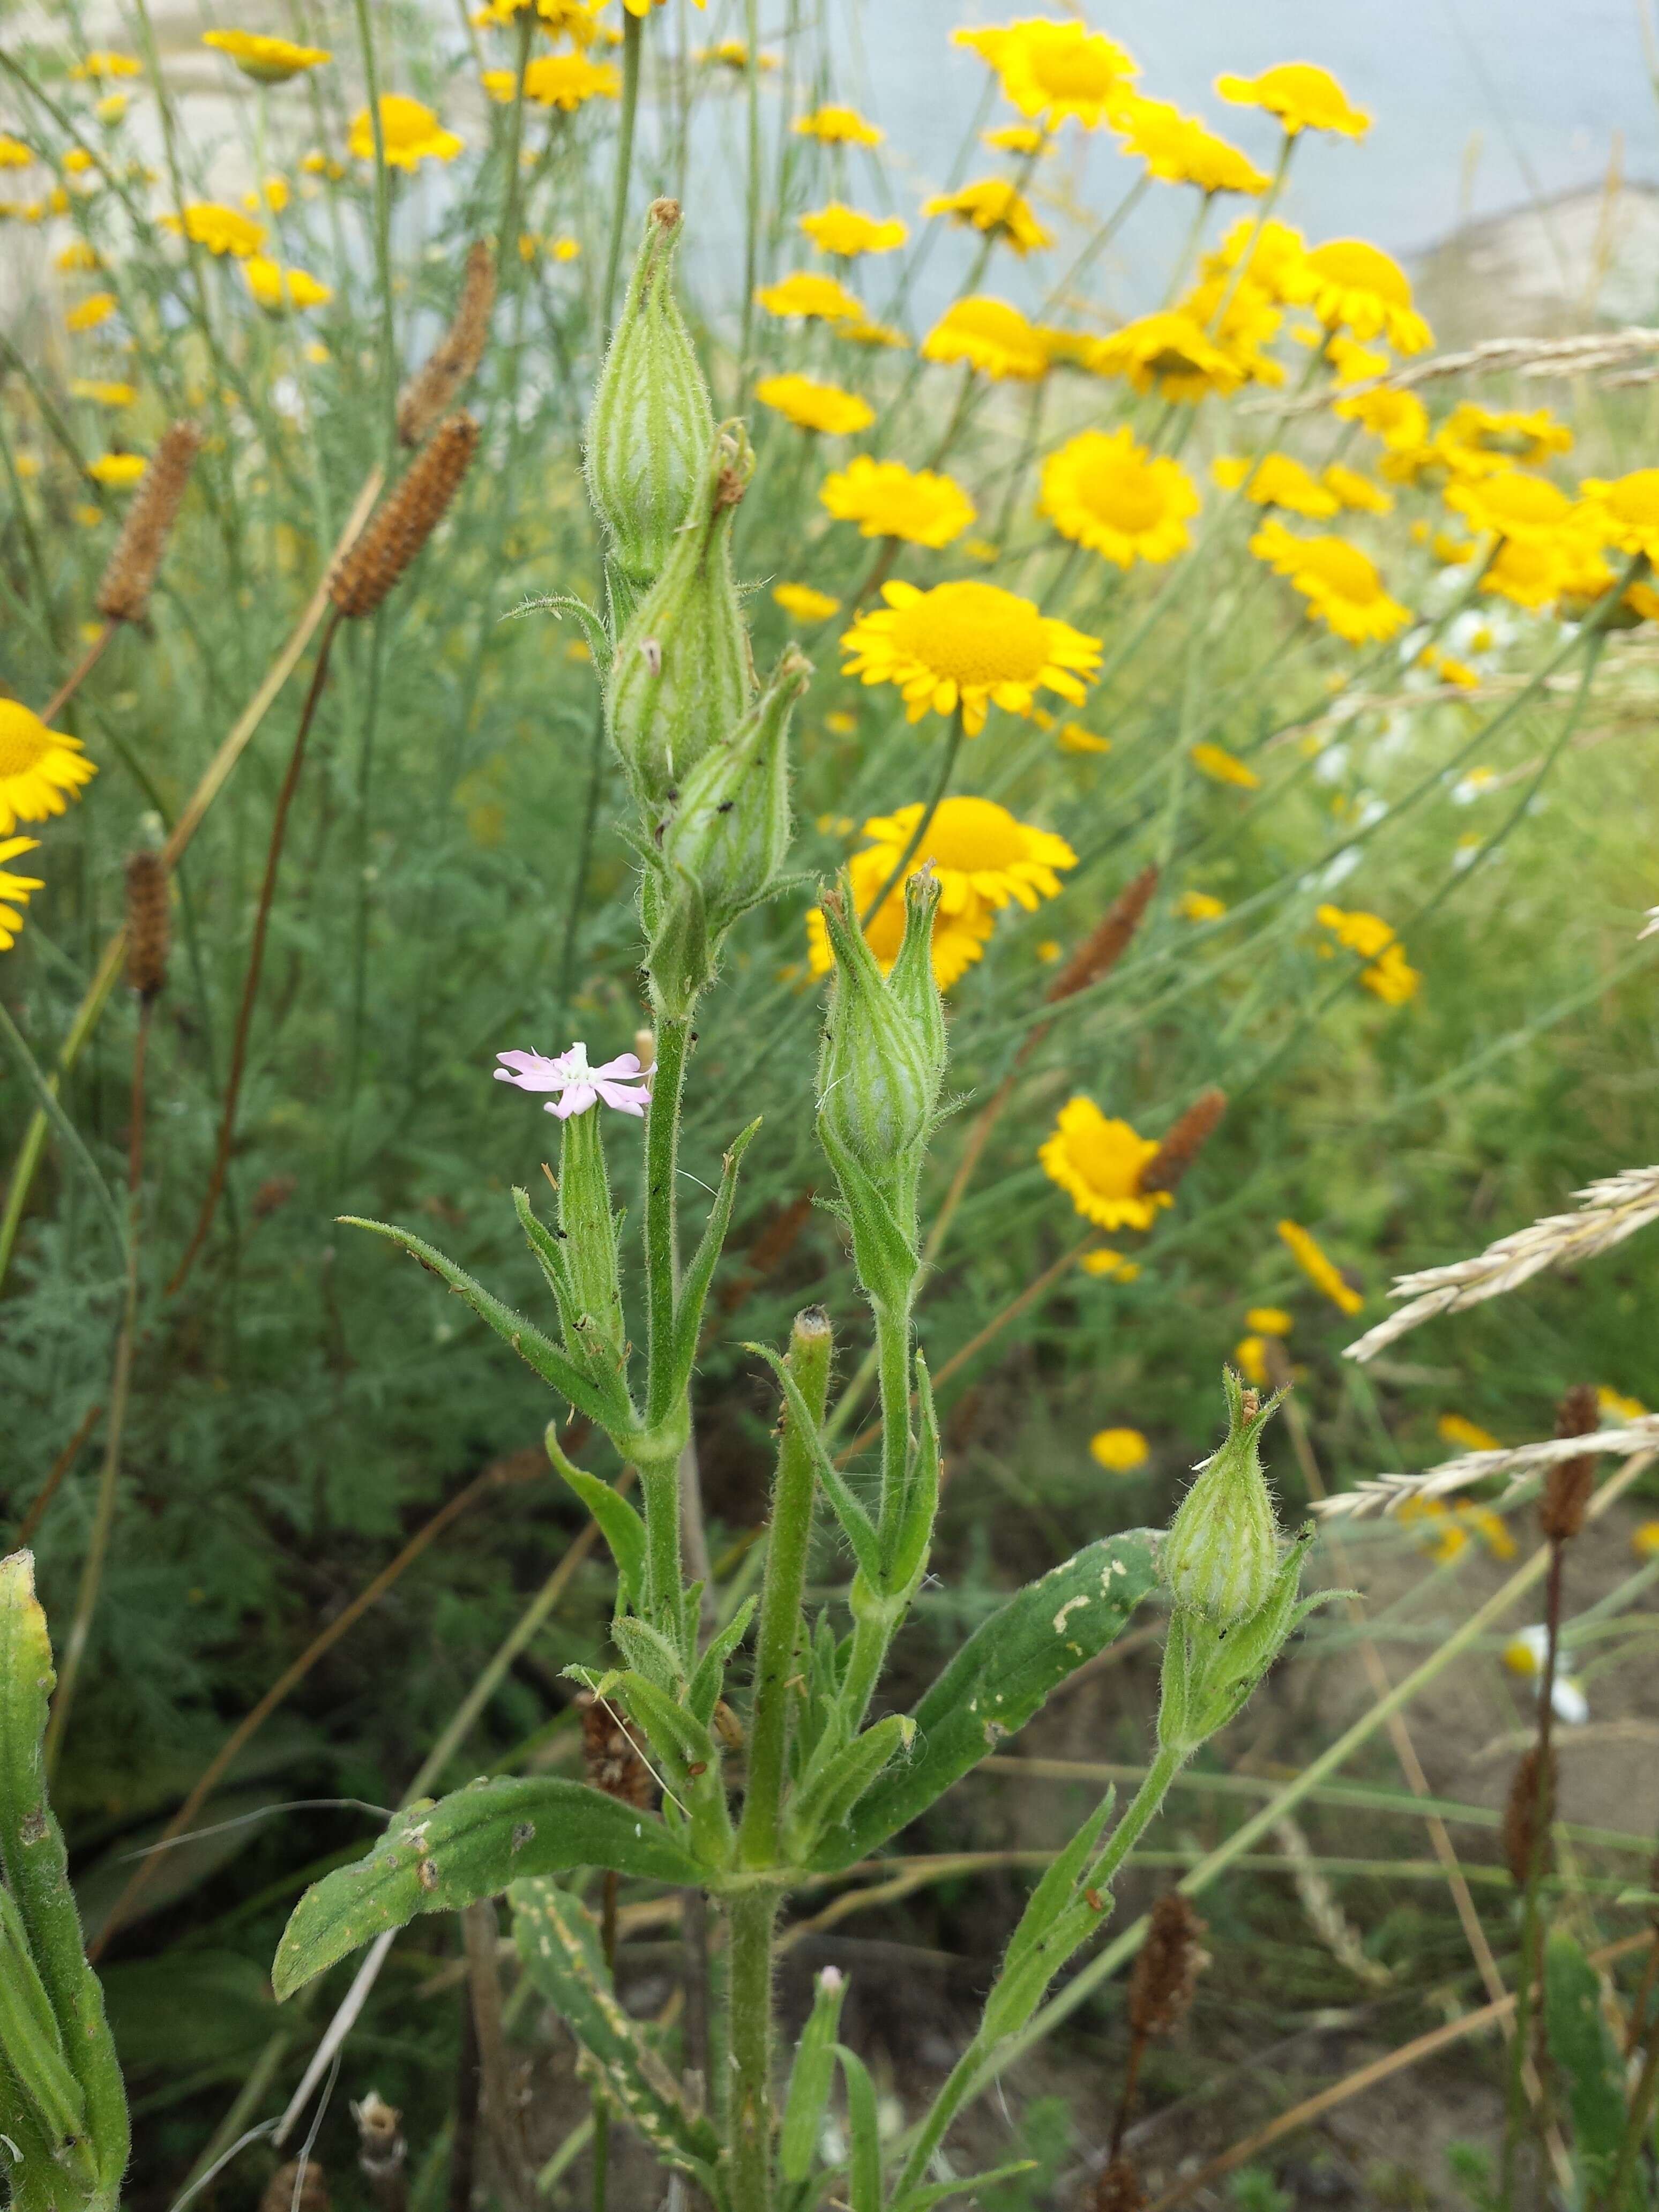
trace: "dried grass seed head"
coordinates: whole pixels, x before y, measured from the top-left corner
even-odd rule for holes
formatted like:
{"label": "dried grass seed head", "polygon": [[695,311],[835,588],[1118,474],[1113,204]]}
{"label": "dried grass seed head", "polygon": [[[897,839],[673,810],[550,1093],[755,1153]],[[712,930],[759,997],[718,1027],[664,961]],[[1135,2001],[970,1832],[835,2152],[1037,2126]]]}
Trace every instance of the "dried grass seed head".
{"label": "dried grass seed head", "polygon": [[1093,2199],[1093,2212],[1143,2212],[1148,2200],[1135,2166],[1130,2160],[1121,2156],[1114,2159],[1099,2177]]}
{"label": "dried grass seed head", "polygon": [[1131,1982],[1129,2013],[1132,2029],[1139,2038],[1163,2038],[1174,2032],[1190,2006],[1200,1975],[1210,1960],[1201,1947],[1207,1926],[1181,1891],[1168,1891],[1152,1906],[1148,1931],[1136,1959]]}
{"label": "dried grass seed head", "polygon": [[[1581,1532],[1595,1486],[1595,1459],[1588,1454],[1553,1465],[1547,1474],[1540,1504],[1540,1525],[1542,1534],[1552,1543],[1569,1542]],[[1558,1439],[1593,1434],[1600,1426],[1600,1403],[1595,1386],[1579,1383],[1567,1392],[1558,1407],[1555,1431]]]}
{"label": "dried grass seed head", "polygon": [[146,1001],[155,999],[165,987],[170,945],[170,888],[167,865],[159,853],[142,848],[130,854],[125,869],[126,979],[130,988]]}
{"label": "dried grass seed head", "polygon": [[1051,987],[1048,994],[1050,1003],[1059,1003],[1102,979],[1115,967],[1137,931],[1158,886],[1160,873],[1155,866],[1149,866],[1124,889]]}
{"label": "dried grass seed head", "polygon": [[1174,1192],[1217,1127],[1226,1109],[1226,1093],[1214,1086],[1205,1091],[1178,1118],[1167,1134],[1158,1150],[1142,1171],[1139,1182],[1142,1192]]}
{"label": "dried grass seed head", "polygon": [[469,248],[464,280],[454,315],[445,334],[425,362],[405,384],[397,404],[397,428],[402,444],[417,447],[454,402],[477,368],[487,343],[497,285],[493,252],[488,241],[478,239]]}
{"label": "dried grass seed head", "polygon": [[272,2174],[260,2200],[260,2212],[330,2212],[330,2197],[325,2171],[314,2155],[307,2154],[297,2160],[283,2162]]}
{"label": "dried grass seed head", "polygon": [[100,585],[95,602],[99,613],[109,623],[142,623],[148,611],[149,597],[204,437],[196,423],[183,419],[168,425],[143,478]]}
{"label": "dried grass seed head", "polygon": [[1505,1863],[1517,1887],[1524,1887],[1529,1880],[1534,1852],[1542,1838],[1541,1874],[1547,1874],[1550,1869],[1549,1829],[1556,1801],[1557,1765],[1554,1753],[1551,1752],[1540,1802],[1539,1747],[1535,1745],[1526,1753],[1516,1768],[1504,1811],[1502,1832]]}
{"label": "dried grass seed head", "polygon": [[423,547],[448,507],[476,452],[480,431],[474,419],[463,411],[441,424],[360,537],[338,562],[330,583],[331,596],[342,614],[350,620],[374,614]]}

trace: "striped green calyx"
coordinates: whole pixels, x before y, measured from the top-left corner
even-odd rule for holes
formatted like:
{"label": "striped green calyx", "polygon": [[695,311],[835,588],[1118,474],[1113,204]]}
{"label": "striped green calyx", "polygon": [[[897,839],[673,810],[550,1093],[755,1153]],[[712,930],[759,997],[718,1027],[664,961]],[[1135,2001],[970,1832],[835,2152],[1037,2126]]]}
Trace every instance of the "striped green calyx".
{"label": "striped green calyx", "polygon": [[1277,1395],[1263,1406],[1232,1369],[1223,1370],[1229,1413],[1229,1433],[1217,1451],[1200,1468],[1176,1513],[1161,1550],[1160,1570],[1176,1606],[1196,1612],[1220,1628],[1230,1628],[1256,1613],[1267,1601],[1279,1563],[1279,1531],[1260,1457],[1259,1435],[1279,1402]]}
{"label": "striped green calyx", "polygon": [[665,565],[675,535],[686,519],[714,426],[708,390],[673,290],[673,260],[683,219],[678,202],[659,198],[648,210],[644,239],[601,372],[586,424],[585,467],[591,500],[607,532],[609,556],[636,592],[648,587]]}
{"label": "striped green calyx", "polygon": [[751,654],[731,566],[732,521],[754,471],[754,455],[742,425],[733,422],[715,433],[707,451],[688,516],[676,536],[665,565],[620,636],[606,702],[611,734],[647,821],[653,825],[679,797],[682,783],[712,746],[733,736],[750,703],[755,686]]}

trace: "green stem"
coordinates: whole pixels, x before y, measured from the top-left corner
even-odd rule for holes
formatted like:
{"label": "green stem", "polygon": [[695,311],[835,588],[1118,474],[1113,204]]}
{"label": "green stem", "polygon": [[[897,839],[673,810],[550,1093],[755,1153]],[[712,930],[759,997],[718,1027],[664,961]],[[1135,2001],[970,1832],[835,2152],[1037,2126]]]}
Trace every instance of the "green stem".
{"label": "green stem", "polygon": [[925,840],[938,809],[947,792],[963,737],[963,710],[959,702],[952,716],[951,732],[939,776],[913,834],[891,873],[860,917],[860,927],[866,929],[893,890],[904,878],[909,866]]}
{"label": "green stem", "polygon": [[690,1040],[690,1018],[661,1018],[656,1031],[651,1107],[647,1117],[645,1155],[644,1249],[647,1299],[647,1426],[653,1431],[672,1414],[669,1400],[672,1384],[675,1312],[678,1278],[676,1188],[678,1140],[684,1079]]}
{"label": "green stem", "polygon": [[738,356],[738,386],[735,412],[744,414],[747,406],[754,315],[759,271],[759,241],[763,198],[759,87],[759,28],[757,0],[745,0],[746,63],[745,66],[747,186],[746,190],[744,283]]}
{"label": "green stem", "polygon": [[596,829],[605,773],[605,717],[602,695],[595,707],[587,764],[587,788],[568,912],[560,964],[559,1003],[565,1014],[570,1012],[574,994],[574,976],[580,941],[580,928],[592,849]]}
{"label": "green stem", "polygon": [[601,312],[602,339],[609,338],[623,239],[638,100],[642,22],[640,17],[628,13],[623,24],[623,90],[617,143],[616,182]]}
{"label": "green stem", "polygon": [[[815,1485],[811,1453],[805,1437],[786,1415],[780,1445],[756,1649],[756,1673],[745,1799],[739,1833],[739,1856],[744,1867],[774,1866],[778,1857],[791,1700],[789,1684],[795,1670],[813,1518]],[[823,1420],[833,1337],[824,1318],[815,1310],[797,1318],[792,1335],[788,1364],[816,1420]]]}
{"label": "green stem", "polygon": [[[921,2184],[931,2161],[957,2113],[991,2078],[989,2069],[996,2060],[995,2048],[975,2037],[957,2063],[923,2123],[893,2194],[896,2202]],[[1157,1812],[1187,1755],[1184,1751],[1163,1747],[1159,1751],[1132,1802],[1117,1823],[1104,1852],[1090,1871],[1091,1887],[1104,1891]]]}
{"label": "green stem", "polygon": [[[508,125],[503,213],[495,264],[504,282],[509,270],[516,271],[522,266],[518,252],[518,229],[520,194],[520,159],[526,77],[536,19],[533,11],[526,8],[518,18],[518,46],[514,97]],[[521,281],[515,272],[513,282],[521,290]]]}
{"label": "green stem", "polygon": [[388,455],[396,452],[396,408],[398,378],[395,349],[390,240],[390,185],[376,62],[368,0],[353,0],[363,65],[366,94],[374,150],[374,240],[380,326],[380,374],[383,397],[385,450]]}
{"label": "green stem", "polygon": [[677,1645],[681,1642],[682,1620],[679,1600],[683,1586],[683,1561],[678,1454],[672,1459],[638,1464],[646,1530],[646,1611],[648,1618]]}
{"label": "green stem", "polygon": [[772,2212],[772,1957],[777,1893],[768,1885],[735,1893],[729,1902],[729,2006],[732,2097],[729,2143],[732,2212]]}
{"label": "green stem", "polygon": [[882,1428],[882,1483],[878,1524],[883,1571],[890,1570],[903,1511],[912,1437],[910,1414],[911,1324],[908,1311],[896,1312],[883,1304],[875,1310]]}

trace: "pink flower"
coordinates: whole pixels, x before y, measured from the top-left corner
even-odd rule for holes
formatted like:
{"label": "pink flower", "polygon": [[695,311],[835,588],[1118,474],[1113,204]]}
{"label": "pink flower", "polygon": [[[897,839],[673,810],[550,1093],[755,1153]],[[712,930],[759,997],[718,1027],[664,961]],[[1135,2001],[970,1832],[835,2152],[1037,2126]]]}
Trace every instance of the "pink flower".
{"label": "pink flower", "polygon": [[550,1060],[531,1051],[512,1050],[496,1054],[501,1065],[494,1071],[496,1079],[532,1092],[551,1091],[561,1095],[547,1103],[544,1109],[562,1120],[586,1112],[598,1101],[636,1117],[643,1116],[650,1102],[649,1077],[632,1052],[595,1067],[589,1066],[584,1042],[577,1042],[566,1053]]}

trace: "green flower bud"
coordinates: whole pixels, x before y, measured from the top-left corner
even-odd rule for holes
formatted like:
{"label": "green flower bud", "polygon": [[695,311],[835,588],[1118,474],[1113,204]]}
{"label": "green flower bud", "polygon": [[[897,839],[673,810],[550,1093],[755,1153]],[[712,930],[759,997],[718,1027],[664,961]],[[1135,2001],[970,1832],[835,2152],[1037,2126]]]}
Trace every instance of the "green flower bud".
{"label": "green flower bud", "polygon": [[894,987],[897,976],[914,973],[915,945],[926,959],[940,887],[926,871],[906,884],[906,934],[891,977],[884,977],[862,932],[848,874],[823,898],[822,909],[837,969],[824,1034],[818,1076],[818,1118],[821,1130],[880,1184],[921,1147],[934,1113],[943,1073],[941,1022],[938,1039]]}
{"label": "green flower bud", "polygon": [[647,587],[665,565],[676,532],[685,521],[714,426],[709,397],[690,335],[673,295],[673,260],[683,219],[677,202],[659,198],[647,212],[645,236],[596,388],[586,428],[585,465],[590,498],[607,532],[611,560],[636,586]]}
{"label": "green flower bud", "polygon": [[732,424],[715,434],[686,521],[676,537],[665,565],[621,636],[610,681],[607,706],[611,733],[642,808],[653,822],[678,796],[684,781],[714,744],[731,738],[750,704],[755,681],[747,635],[731,569],[730,543],[732,518],[753,472],[754,456],[742,424]]}
{"label": "green flower bud", "polygon": [[1160,1744],[1188,1754],[1236,1717],[1272,1666],[1288,1638],[1313,1609],[1342,1594],[1325,1591],[1304,1600],[1300,1595],[1300,1572],[1315,1531],[1310,1523],[1293,1541],[1274,1572],[1265,1602],[1243,1621],[1224,1628],[1196,1611],[1177,1606],[1172,1616],[1164,1650],[1158,1728]]}
{"label": "green flower bud", "polygon": [[1224,1630],[1257,1613],[1270,1599],[1279,1565],[1279,1531],[1259,1455],[1259,1435],[1279,1401],[1278,1395],[1263,1406],[1231,1369],[1223,1370],[1231,1422],[1227,1437],[1217,1452],[1200,1467],[1161,1546],[1160,1571],[1178,1609],[1188,1608]]}
{"label": "green flower bud", "polygon": [[811,678],[811,664],[793,646],[787,649],[763,696],[729,738],[714,744],[684,778],[656,841],[666,870],[692,879],[702,900],[712,953],[737,917],[772,894],[779,882],[791,839],[787,735],[793,708]]}

